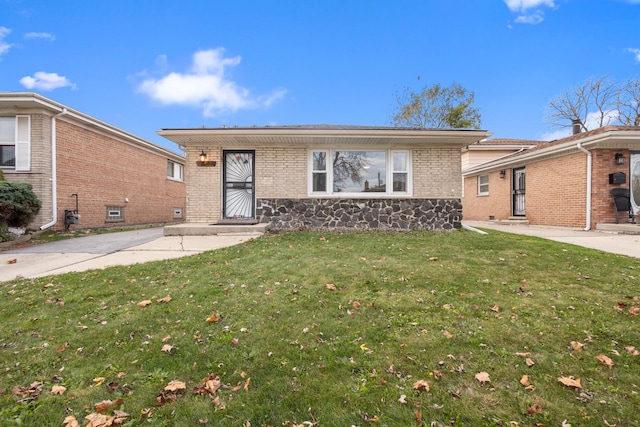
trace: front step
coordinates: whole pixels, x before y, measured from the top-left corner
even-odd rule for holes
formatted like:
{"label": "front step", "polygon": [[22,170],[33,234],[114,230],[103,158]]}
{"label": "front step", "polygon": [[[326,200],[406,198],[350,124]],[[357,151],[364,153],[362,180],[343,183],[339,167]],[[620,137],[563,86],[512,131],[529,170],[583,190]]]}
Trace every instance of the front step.
{"label": "front step", "polygon": [[246,235],[249,234],[263,235],[267,230],[269,224],[218,224],[196,223],[183,223],[185,224],[172,225],[164,227],[164,236],[204,236],[238,234]]}

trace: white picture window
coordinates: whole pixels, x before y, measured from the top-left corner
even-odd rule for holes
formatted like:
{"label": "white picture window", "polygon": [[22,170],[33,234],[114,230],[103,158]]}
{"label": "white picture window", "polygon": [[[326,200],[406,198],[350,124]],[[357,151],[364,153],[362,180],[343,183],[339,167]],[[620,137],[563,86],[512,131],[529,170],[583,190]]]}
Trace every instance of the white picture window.
{"label": "white picture window", "polygon": [[179,181],[183,181],[184,177],[184,165],[168,160],[167,165],[167,178]]}
{"label": "white picture window", "polygon": [[327,150],[314,150],[310,152],[309,172],[310,176],[309,193],[316,195],[322,194],[338,196],[362,196],[373,193],[377,195],[410,195],[411,172],[410,167],[410,150],[348,150]]}
{"label": "white picture window", "polygon": [[478,176],[478,195],[489,195],[489,176],[487,175],[481,175],[483,176]]}

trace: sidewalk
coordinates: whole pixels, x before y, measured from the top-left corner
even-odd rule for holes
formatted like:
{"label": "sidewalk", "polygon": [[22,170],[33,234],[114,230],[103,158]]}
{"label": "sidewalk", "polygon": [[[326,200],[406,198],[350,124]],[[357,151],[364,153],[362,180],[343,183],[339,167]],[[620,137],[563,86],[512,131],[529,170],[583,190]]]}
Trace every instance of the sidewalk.
{"label": "sidewalk", "polygon": [[512,233],[521,234],[539,237],[561,242],[632,257],[640,258],[640,235],[634,234],[624,234],[612,232],[595,230],[585,231],[582,229],[578,229],[559,227],[549,227],[532,225],[477,221],[463,221],[463,225],[488,230],[495,230]]}
{"label": "sidewalk", "polygon": [[[99,236],[81,237],[64,241],[41,244],[22,249],[0,251],[0,281],[12,280],[17,277],[32,278],[63,273],[84,271],[92,269],[100,269],[117,265],[128,265],[188,256],[207,251],[235,245],[260,236],[256,233],[207,236],[163,236],[161,231],[157,236],[151,233],[148,237],[142,236],[142,241],[150,240],[140,245],[133,237],[150,232],[143,230],[105,234]],[[114,245],[114,239],[130,239],[118,245]],[[131,247],[127,241],[135,242]]]}

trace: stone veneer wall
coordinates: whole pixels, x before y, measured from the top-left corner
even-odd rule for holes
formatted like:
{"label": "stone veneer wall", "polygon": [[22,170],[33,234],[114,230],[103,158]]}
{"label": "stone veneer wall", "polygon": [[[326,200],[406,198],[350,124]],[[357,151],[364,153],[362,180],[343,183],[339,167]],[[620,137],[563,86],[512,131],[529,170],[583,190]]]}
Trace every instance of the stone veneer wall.
{"label": "stone veneer wall", "polygon": [[276,230],[311,229],[340,229],[344,228],[357,229],[378,229],[401,230],[420,229],[437,231],[461,229],[462,207],[460,199],[306,199],[258,199],[256,216],[260,223],[270,223],[271,227]]}

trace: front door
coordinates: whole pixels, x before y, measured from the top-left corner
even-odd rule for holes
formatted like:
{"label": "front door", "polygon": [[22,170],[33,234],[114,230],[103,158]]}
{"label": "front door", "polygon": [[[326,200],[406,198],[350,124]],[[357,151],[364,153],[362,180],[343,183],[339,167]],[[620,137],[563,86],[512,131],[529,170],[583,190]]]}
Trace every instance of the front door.
{"label": "front door", "polygon": [[640,152],[630,152],[630,195],[631,203],[634,215],[637,215],[640,211]]}
{"label": "front door", "polygon": [[254,176],[255,168],[254,164],[255,150],[246,150],[226,151],[223,152],[224,161],[223,180],[223,215],[224,219],[255,219],[255,199]]}
{"label": "front door", "polygon": [[513,186],[512,193],[512,210],[513,216],[526,216],[525,203],[525,168],[519,168],[513,170],[512,182]]}

